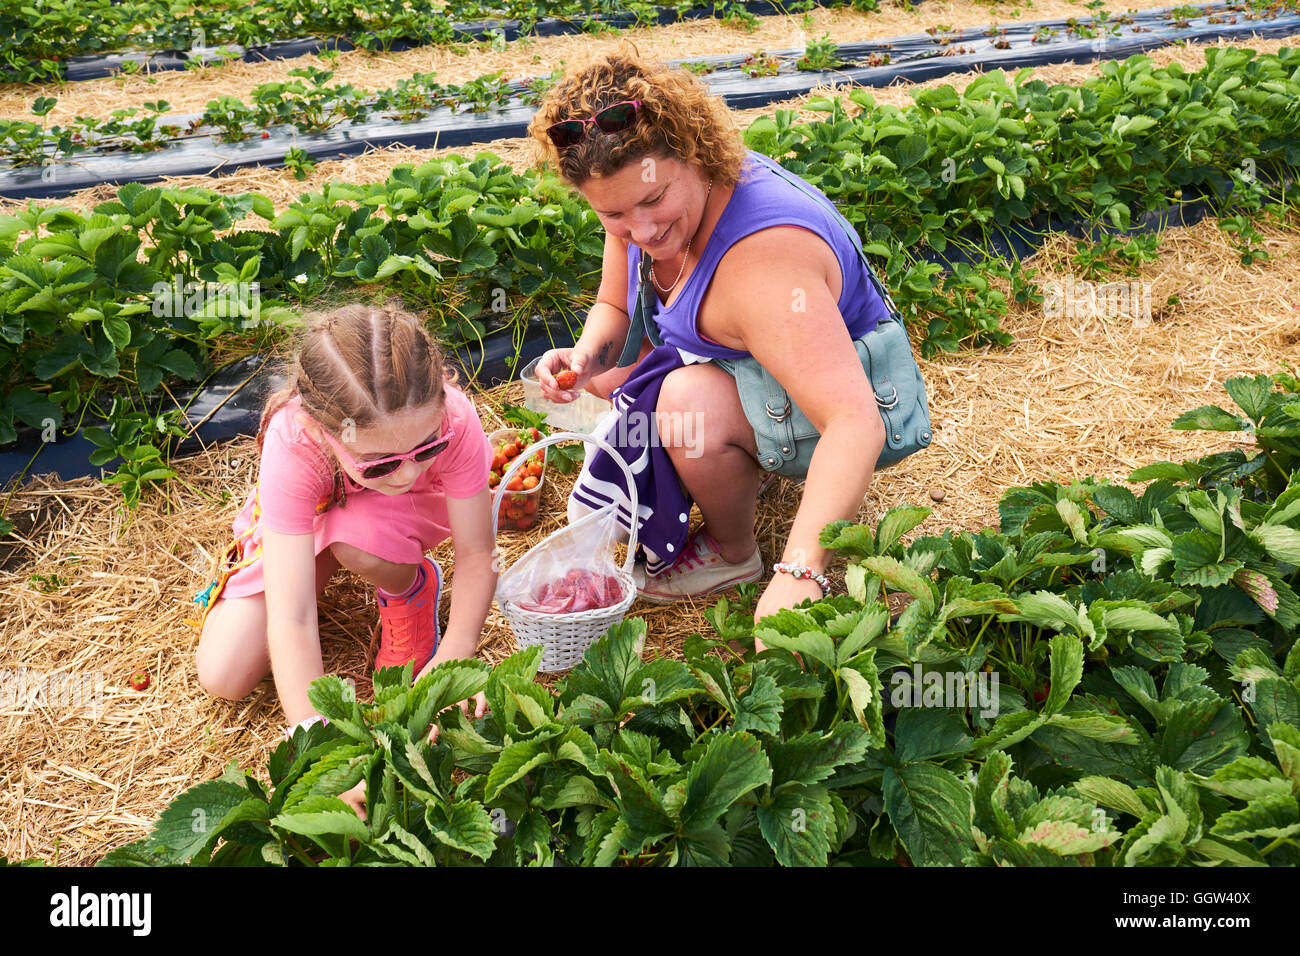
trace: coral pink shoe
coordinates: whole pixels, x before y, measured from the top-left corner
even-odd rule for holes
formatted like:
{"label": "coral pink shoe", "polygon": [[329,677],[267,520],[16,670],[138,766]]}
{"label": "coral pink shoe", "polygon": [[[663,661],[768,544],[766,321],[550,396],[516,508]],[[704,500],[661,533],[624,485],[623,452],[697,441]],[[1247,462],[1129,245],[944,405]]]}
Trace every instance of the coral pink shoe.
{"label": "coral pink shoe", "polygon": [[426,555],[422,560],[425,579],[421,588],[405,599],[385,597],[377,591],[381,634],[380,646],[374,662],[375,669],[394,666],[402,666],[409,662],[414,663],[414,673],[418,673],[433,656],[440,639],[438,611],[442,579],[441,568],[434,559]]}
{"label": "coral pink shoe", "polygon": [[747,560],[739,564],[728,564],[722,557],[719,544],[702,528],[691,535],[678,560],[672,566],[657,576],[647,576],[644,565],[637,565],[632,573],[640,598],[655,604],[666,604],[689,598],[701,598],[714,592],[727,590],[739,584],[759,580],[764,572],[760,551],[757,547]]}

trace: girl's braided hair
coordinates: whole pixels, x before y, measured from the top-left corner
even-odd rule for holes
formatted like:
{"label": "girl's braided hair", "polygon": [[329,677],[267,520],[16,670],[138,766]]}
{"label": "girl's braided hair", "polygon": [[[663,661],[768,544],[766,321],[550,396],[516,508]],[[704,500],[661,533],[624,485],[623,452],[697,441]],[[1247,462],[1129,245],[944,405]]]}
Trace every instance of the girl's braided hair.
{"label": "girl's braided hair", "polygon": [[[306,328],[285,367],[287,385],[268,396],[259,425],[257,444],[260,455],[269,423],[277,411],[300,395],[303,409],[325,432],[338,439],[348,425],[360,430],[376,424],[404,408],[442,407],[445,397],[444,383],[456,381],[455,372],[446,365],[444,354],[418,317],[393,305],[379,307],[356,304],[309,316]],[[322,454],[334,471],[336,491],[341,488],[341,475],[332,454]]]}

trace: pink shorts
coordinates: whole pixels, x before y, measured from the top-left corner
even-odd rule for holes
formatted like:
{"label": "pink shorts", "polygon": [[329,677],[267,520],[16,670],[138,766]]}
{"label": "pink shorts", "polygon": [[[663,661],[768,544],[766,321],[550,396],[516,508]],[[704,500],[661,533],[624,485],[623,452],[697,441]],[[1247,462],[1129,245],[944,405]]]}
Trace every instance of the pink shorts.
{"label": "pink shorts", "polygon": [[[330,506],[317,514],[314,527],[314,551],[318,556],[332,544],[341,541],[392,563],[416,564],[425,552],[434,548],[451,535],[445,495],[439,483],[422,491],[413,489],[400,495],[389,496],[373,490],[352,488],[348,491],[346,504]],[[262,563],[262,529],[256,513],[257,493],[255,488],[249,495],[232,525],[234,538],[218,561],[214,580],[195,600],[204,606],[203,620],[218,597],[248,597],[263,592],[265,588]]]}

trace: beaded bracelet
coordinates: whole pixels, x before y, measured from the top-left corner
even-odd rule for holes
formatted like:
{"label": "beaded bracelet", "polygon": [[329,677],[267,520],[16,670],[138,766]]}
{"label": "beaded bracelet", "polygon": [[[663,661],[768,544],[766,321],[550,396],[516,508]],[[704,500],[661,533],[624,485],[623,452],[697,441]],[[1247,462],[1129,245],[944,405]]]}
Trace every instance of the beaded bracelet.
{"label": "beaded bracelet", "polygon": [[822,590],[823,596],[829,593],[830,587],[830,582],[825,576],[809,567],[778,562],[773,565],[773,570],[777,572],[786,572],[798,579],[810,578],[818,583]]}

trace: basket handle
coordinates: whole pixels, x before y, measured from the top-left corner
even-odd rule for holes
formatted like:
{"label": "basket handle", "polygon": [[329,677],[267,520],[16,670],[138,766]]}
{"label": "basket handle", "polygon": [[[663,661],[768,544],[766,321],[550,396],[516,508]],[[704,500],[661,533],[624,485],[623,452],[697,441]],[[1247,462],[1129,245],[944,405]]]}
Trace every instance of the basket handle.
{"label": "basket handle", "polygon": [[557,432],[529,446],[528,453],[518,455],[507,469],[498,485],[498,491],[493,508],[493,541],[497,539],[501,504],[507,492],[505,488],[517,469],[536,451],[562,441],[578,440],[595,444],[608,453],[619,466],[625,476],[630,491],[631,527],[623,570],[630,574],[634,563],[639,524],[638,515],[638,493],[633,473],[620,454],[602,438],[575,432]]}

